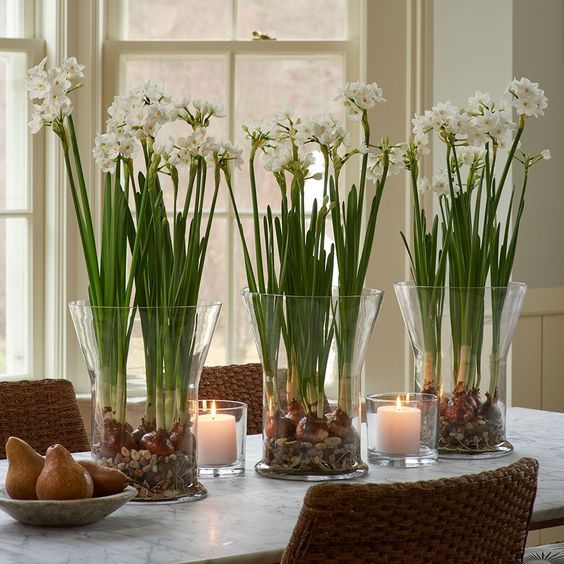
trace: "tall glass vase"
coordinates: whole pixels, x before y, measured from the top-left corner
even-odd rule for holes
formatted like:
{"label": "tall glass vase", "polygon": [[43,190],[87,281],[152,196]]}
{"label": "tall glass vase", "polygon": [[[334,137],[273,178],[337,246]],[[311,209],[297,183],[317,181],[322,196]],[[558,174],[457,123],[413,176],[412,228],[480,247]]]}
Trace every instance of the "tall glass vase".
{"label": "tall glass vase", "polygon": [[368,468],[361,458],[360,443],[361,374],[366,350],[381,304],[383,292],[366,289],[361,296],[341,297],[300,297],[253,293],[244,289],[243,297],[253,329],[264,372],[263,433],[263,458],[255,467],[260,474],[272,477],[305,480],[346,479],[364,475]]}
{"label": "tall glass vase", "polygon": [[457,288],[453,287],[421,287],[405,281],[394,286],[410,339],[414,355],[415,391],[438,394],[440,399],[439,452],[441,456],[462,457],[472,456],[487,458],[509,454],[513,449],[506,436],[507,359],[514,331],[519,318],[527,288],[524,283],[512,282],[506,287]]}
{"label": "tall glass vase", "polygon": [[206,496],[206,490],[198,481],[195,432],[199,380],[222,304],[200,300],[196,306],[188,307],[123,308],[93,307],[84,302],[73,302],[69,307],[92,385],[92,456],[94,461],[103,465],[117,468],[126,474],[138,491],[137,501],[190,501]]}

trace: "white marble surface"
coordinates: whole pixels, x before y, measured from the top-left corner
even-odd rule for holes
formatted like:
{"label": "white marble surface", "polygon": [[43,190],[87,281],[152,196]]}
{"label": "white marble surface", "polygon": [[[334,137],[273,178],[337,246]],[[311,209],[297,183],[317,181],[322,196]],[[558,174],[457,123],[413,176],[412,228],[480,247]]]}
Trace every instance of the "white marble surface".
{"label": "white marble surface", "polygon": [[[276,480],[261,477],[254,472],[253,465],[260,457],[261,437],[256,436],[248,438],[247,453],[247,471],[243,477],[205,480],[209,494],[206,499],[193,503],[162,506],[152,506],[130,503],[97,524],[71,529],[42,529],[19,524],[6,514],[0,511],[0,563],[44,564],[65,563],[98,564],[102,562],[148,564],[206,561],[225,558],[229,561],[267,563],[281,553],[288,541],[300,510],[304,494],[311,483]],[[564,414],[514,408],[508,411],[508,435],[516,450],[511,455],[489,461],[467,460],[441,460],[433,466],[417,469],[386,469],[371,465],[366,482],[388,482],[426,480],[482,471],[509,464],[524,456],[535,457],[540,463],[539,487],[533,515],[534,527],[539,528],[556,519],[564,519]],[[6,461],[0,461],[0,479],[3,483],[7,465]]]}

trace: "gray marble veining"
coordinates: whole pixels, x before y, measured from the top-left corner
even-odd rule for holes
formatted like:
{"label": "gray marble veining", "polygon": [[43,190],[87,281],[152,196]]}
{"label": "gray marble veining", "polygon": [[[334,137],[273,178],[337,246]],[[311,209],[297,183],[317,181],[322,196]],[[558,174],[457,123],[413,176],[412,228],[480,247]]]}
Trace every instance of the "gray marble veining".
{"label": "gray marble veining", "polygon": [[[48,564],[63,563],[99,564],[103,562],[126,564],[155,564],[202,561],[225,558],[224,562],[269,562],[269,556],[279,555],[288,541],[301,508],[303,497],[311,483],[268,479],[254,473],[253,465],[260,457],[261,437],[255,436],[247,439],[247,468],[244,477],[204,480],[209,493],[206,499],[193,503],[159,506],[128,504],[97,524],[71,529],[49,529],[24,526],[0,511],[0,559],[2,563]],[[411,469],[389,469],[371,465],[365,482],[390,482],[427,480],[483,471],[506,465],[524,456],[535,457],[540,463],[539,486],[532,520],[536,529],[556,519],[564,519],[564,414],[517,408],[508,410],[508,435],[516,450],[511,455],[491,460],[441,460],[430,467]],[[0,461],[0,481],[4,481],[7,465],[6,461]]]}

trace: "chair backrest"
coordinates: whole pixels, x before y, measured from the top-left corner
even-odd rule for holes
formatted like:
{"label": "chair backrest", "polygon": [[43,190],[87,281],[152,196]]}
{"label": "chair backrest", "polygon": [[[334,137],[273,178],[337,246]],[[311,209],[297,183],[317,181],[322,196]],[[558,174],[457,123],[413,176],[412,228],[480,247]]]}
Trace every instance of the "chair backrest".
{"label": "chair backrest", "polygon": [[236,365],[209,367],[203,369],[200,381],[198,396],[202,399],[220,399],[245,402],[248,406],[247,415],[247,434],[262,434],[262,414],[263,376],[261,364],[245,364],[243,365]]}
{"label": "chair backrest", "polygon": [[72,384],[69,380],[55,379],[45,379],[32,381],[0,382],[0,459],[6,458],[5,443],[10,436],[15,436],[24,440],[42,455],[51,444],[60,443],[71,452],[89,451],[90,447]]}
{"label": "chair backrest", "polygon": [[439,480],[408,483],[380,484],[324,484],[310,488],[306,494],[302,510],[281,563],[397,562],[454,563],[522,563],[529,521],[536,492],[538,462],[525,457],[512,465],[483,473]]}

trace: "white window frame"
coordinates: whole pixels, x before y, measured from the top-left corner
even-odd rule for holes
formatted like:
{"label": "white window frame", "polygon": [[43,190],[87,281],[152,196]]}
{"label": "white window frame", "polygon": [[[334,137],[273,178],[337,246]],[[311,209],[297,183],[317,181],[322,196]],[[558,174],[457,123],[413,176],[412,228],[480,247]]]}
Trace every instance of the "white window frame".
{"label": "white window frame", "polygon": [[[122,91],[125,83],[125,66],[123,62],[125,57],[192,57],[220,56],[227,61],[227,88],[228,98],[225,102],[228,125],[227,135],[231,140],[236,137],[234,110],[235,98],[235,61],[238,56],[317,58],[341,57],[344,65],[343,72],[346,81],[358,80],[361,75],[361,12],[362,0],[348,0],[347,37],[341,40],[266,40],[262,41],[233,39],[220,40],[124,40],[119,38],[123,35],[119,25],[125,21],[125,0],[106,0],[106,38],[103,50],[103,107],[107,108],[117,93]],[[227,303],[223,305],[222,315],[226,317],[226,363],[235,362],[235,300],[240,299],[240,288],[235,287],[234,272],[234,252],[227,252]],[[234,250],[234,240],[237,236],[234,214],[230,202],[225,210],[216,210],[214,217],[226,219],[226,243],[229,249]],[[237,37],[236,4],[237,0],[232,0],[232,38]],[[252,217],[252,212],[242,210],[241,217]],[[358,128],[351,128],[351,133],[356,134]]]}
{"label": "white window frame", "polygon": [[[25,218],[28,222],[28,254],[26,258],[27,283],[25,289],[20,287],[7,288],[7,300],[6,316],[19,307],[25,291],[28,307],[26,322],[27,340],[23,347],[27,356],[27,371],[21,373],[1,374],[1,380],[16,380],[33,378],[42,372],[44,365],[44,280],[44,183],[44,135],[32,135],[29,129],[21,130],[22,115],[28,122],[29,108],[27,99],[13,98],[15,108],[13,114],[7,116],[6,130],[12,138],[12,143],[7,143],[6,182],[22,189],[22,184],[27,189],[28,197],[27,207],[23,209],[0,210],[0,218]],[[0,52],[22,53],[25,57],[24,68],[18,69],[21,75],[28,68],[40,62],[45,50],[43,41],[35,38],[36,26],[35,2],[31,0],[15,0],[7,5],[8,15],[7,22],[14,25],[14,29],[8,29],[6,33],[17,37],[0,37]],[[13,159],[20,158],[22,149],[26,152],[27,171],[24,178],[20,178],[20,171],[15,171],[11,165]]]}

